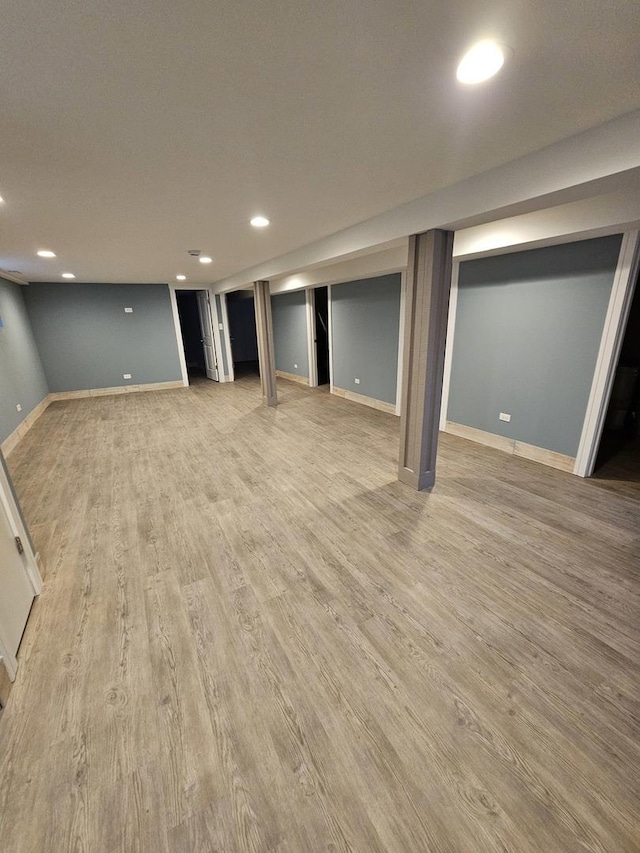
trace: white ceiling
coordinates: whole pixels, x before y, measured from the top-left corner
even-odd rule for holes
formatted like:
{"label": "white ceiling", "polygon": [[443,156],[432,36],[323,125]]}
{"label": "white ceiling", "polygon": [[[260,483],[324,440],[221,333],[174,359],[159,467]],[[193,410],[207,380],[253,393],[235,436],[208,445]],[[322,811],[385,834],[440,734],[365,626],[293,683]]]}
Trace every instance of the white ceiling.
{"label": "white ceiling", "polygon": [[[55,280],[68,269],[81,281],[143,282],[172,280],[177,272],[198,283],[221,279],[474,174],[479,173],[636,108],[640,103],[640,66],[637,49],[640,4],[631,0],[430,0],[295,0],[170,0],[55,0],[3,0],[0,33],[0,193],[6,200],[0,211],[0,268],[21,271],[30,281]],[[457,59],[470,43],[491,36],[509,45],[514,53],[499,76],[475,89],[463,87],[454,80]],[[216,263],[206,268],[186,256],[191,247],[213,255]],[[252,230],[247,220],[258,212],[272,218],[270,229]],[[35,257],[37,248],[52,248],[59,256],[51,262]]]}

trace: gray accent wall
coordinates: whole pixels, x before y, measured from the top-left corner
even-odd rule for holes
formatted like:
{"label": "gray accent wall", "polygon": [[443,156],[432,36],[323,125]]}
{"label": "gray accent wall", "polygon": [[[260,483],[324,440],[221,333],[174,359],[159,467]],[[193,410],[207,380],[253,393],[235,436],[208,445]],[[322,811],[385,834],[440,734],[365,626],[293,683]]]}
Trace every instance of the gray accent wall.
{"label": "gray accent wall", "polygon": [[[392,404],[396,402],[401,286],[401,275],[397,273],[373,278],[338,284],[331,287],[331,312],[334,386]],[[360,384],[355,384],[355,378],[360,379]]]}
{"label": "gray accent wall", "polygon": [[306,307],[306,292],[303,290],[294,292],[275,295],[271,297],[274,337],[275,359],[276,370],[307,377],[309,377]]}
{"label": "gray accent wall", "polygon": [[[0,442],[7,438],[39,403],[47,396],[49,389],[34,337],[25,302],[25,294],[30,288],[0,279],[0,319],[2,323],[0,330]],[[16,404],[22,405],[22,411],[17,413]]]}
{"label": "gray accent wall", "polygon": [[[29,286],[25,295],[27,306],[50,391],[69,391],[180,380],[181,372],[168,286],[159,285],[35,283]],[[132,373],[132,380],[123,380],[123,373]],[[133,307],[133,313],[125,313],[125,307]]]}
{"label": "gray accent wall", "polygon": [[[460,266],[448,412],[448,420],[574,457],[577,453],[621,243],[621,235],[606,237],[464,262]],[[498,420],[500,411],[512,415],[509,423]]]}

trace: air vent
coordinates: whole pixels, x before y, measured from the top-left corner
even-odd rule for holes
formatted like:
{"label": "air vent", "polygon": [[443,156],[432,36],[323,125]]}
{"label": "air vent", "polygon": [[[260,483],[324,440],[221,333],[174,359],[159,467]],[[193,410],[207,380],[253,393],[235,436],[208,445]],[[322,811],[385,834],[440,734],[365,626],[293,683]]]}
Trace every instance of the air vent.
{"label": "air vent", "polygon": [[201,253],[201,250],[193,249],[189,250],[188,249],[188,254],[193,257],[199,257]]}

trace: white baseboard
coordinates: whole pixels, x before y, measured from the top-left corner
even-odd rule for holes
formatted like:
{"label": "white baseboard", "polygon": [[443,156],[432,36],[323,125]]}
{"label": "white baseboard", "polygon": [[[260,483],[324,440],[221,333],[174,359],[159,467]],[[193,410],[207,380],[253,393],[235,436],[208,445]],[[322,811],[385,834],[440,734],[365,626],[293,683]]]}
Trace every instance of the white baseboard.
{"label": "white baseboard", "polygon": [[560,453],[474,428],[446,420],[445,432],[500,450],[507,453],[534,461],[569,473],[573,473],[575,462],[575,458]]}
{"label": "white baseboard", "polygon": [[296,374],[289,373],[284,371],[276,370],[276,376],[283,379],[299,383],[308,386],[309,384],[309,377]]}
{"label": "white baseboard", "polygon": [[2,453],[6,458],[11,453],[51,403],[66,400],[139,392],[175,389],[184,387],[181,380],[167,382],[153,383],[74,391],[50,393],[32,410],[12,433],[4,440],[0,446]]}
{"label": "white baseboard", "polygon": [[344,398],[350,401],[359,403],[383,412],[390,414],[397,415],[395,404],[392,404],[382,401],[360,394],[343,389],[336,386],[331,386],[331,393]]}

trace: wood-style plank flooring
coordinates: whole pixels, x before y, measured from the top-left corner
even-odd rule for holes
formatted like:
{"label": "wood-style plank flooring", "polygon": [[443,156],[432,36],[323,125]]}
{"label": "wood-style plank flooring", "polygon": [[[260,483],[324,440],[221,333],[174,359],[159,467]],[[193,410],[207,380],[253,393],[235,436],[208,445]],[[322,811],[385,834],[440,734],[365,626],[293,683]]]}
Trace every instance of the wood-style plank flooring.
{"label": "wood-style plank flooring", "polygon": [[45,589],[35,605],[21,648],[19,675],[0,723],[0,849],[5,853],[230,853],[234,851],[405,853],[624,853],[640,851],[640,665],[639,484],[606,474],[590,482],[447,435],[442,437],[437,487],[432,494],[414,492],[396,481],[398,421],[392,416],[282,380],[277,411],[260,407],[257,381],[247,378],[233,385],[198,384],[188,389],[53,403],[10,458],[10,466],[46,570]]}

